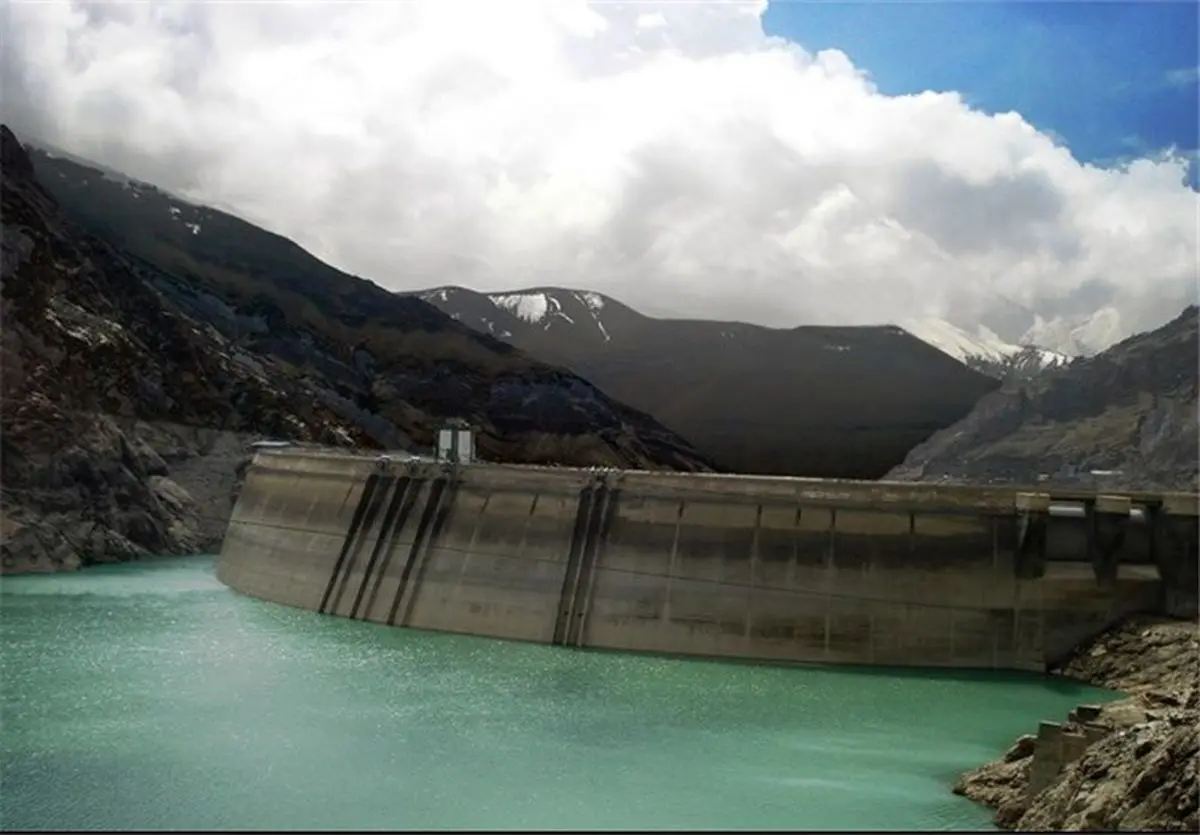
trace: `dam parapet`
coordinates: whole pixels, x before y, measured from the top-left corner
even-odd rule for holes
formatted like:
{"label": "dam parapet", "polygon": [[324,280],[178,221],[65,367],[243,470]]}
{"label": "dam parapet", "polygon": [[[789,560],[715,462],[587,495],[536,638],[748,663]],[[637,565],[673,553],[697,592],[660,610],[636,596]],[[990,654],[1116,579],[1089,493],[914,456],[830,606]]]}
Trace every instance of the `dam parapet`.
{"label": "dam parapet", "polygon": [[1195,607],[1198,498],[1192,494],[1040,492],[1009,488],[451,463],[289,449],[257,452],[233,513],[218,564],[218,578],[237,591],[275,602],[371,622],[570,646],[769,661],[1042,670],[1091,636],[1132,612]]}

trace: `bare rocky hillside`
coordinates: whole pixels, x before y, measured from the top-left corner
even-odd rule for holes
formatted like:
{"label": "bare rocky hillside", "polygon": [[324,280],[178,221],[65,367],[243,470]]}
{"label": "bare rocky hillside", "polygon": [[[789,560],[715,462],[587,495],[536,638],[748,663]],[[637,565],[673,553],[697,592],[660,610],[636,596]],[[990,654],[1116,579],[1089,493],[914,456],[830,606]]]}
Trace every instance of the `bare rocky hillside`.
{"label": "bare rocky hillside", "polygon": [[167,195],[77,163],[28,154],[8,128],[0,128],[3,310],[0,410],[0,525],[4,571],[69,568],[88,562],[210,550],[218,544],[248,439],[267,437],[339,446],[386,448],[426,447],[441,419],[462,416],[478,427],[478,447],[491,460],[706,470],[710,464],[683,439],[570,372],[538,362],[503,343],[477,334],[417,299],[405,299],[323,265],[290,242],[219,212],[189,206],[210,228],[197,233]]}
{"label": "bare rocky hillside", "polygon": [[1191,306],[1161,328],[1132,337],[1095,356],[1076,360],[1066,367],[1044,370],[1033,379],[1010,384],[982,398],[967,417],[916,447],[886,478],[898,480],[965,481],[979,483],[1029,483],[1090,484],[1117,489],[1197,489],[1200,437],[1198,432],[1199,308]]}

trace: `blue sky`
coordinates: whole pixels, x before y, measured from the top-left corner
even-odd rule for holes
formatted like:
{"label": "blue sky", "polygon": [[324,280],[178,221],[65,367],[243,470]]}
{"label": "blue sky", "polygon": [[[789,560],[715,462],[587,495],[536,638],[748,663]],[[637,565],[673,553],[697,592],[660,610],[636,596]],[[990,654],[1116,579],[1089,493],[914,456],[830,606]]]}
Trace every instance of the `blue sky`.
{"label": "blue sky", "polygon": [[[822,2],[774,0],[765,17],[767,32],[791,39],[811,51],[838,47],[870,74],[880,90],[891,95],[929,90],[958,90],[972,105],[989,112],[1017,111],[1038,128],[1056,133],[1080,161],[1108,163],[1172,146],[1191,152],[1198,147],[1197,73],[1200,13],[1197,4],[1181,2],[1020,2],[995,3],[966,0],[955,2]],[[1200,166],[1193,163],[1192,183],[1195,187]]]}

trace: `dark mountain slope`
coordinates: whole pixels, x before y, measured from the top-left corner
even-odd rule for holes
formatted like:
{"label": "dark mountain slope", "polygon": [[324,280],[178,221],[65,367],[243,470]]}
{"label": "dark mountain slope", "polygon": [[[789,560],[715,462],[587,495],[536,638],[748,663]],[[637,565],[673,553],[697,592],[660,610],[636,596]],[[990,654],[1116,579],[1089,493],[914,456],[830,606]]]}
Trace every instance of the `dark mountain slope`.
{"label": "dark mountain slope", "polygon": [[455,286],[423,291],[418,295],[475,330],[502,338],[534,356],[572,368],[617,398],[648,412],[692,441],[724,467],[745,472],[876,479],[902,460],[909,449],[967,414],[978,399],[1000,385],[897,327],[808,327],[780,330],[738,323],[654,319],[600,294],[551,287],[484,295]]}
{"label": "dark mountain slope", "polygon": [[35,150],[30,155],[39,177],[73,220],[122,249],[145,268],[157,289],[194,318],[204,321],[246,352],[272,359],[375,444],[389,447],[428,446],[438,419],[453,416],[467,417],[479,427],[478,448],[490,460],[706,470],[709,465],[690,445],[643,413],[619,403],[574,374],[533,359],[506,344],[454,322],[420,299],[397,296],[366,280],[347,275],[319,261],[292,242],[225,213],[187,203],[151,186]]}
{"label": "dark mountain slope", "polygon": [[[199,323],[177,313],[154,288],[144,271],[107,245],[65,222],[53,199],[37,183],[28,157],[8,129],[0,127],[0,200],[3,326],[0,330],[0,520],[4,570],[48,569],[147,553],[188,552],[211,547],[222,526],[203,517],[228,511],[228,497],[209,503],[201,482],[195,496],[173,479],[201,450],[237,443],[238,433],[261,433],[334,444],[357,441],[362,434],[287,379],[244,354]],[[228,493],[242,452],[227,456],[225,477],[215,479]]]}
{"label": "dark mountain slope", "polygon": [[1022,385],[1011,385],[982,399],[968,417],[913,450],[888,478],[1033,483],[1040,476],[1053,483],[1097,482],[1107,487],[1196,489],[1200,458],[1197,393],[1200,309],[1192,305],[1173,321],[1156,330],[1134,336],[1093,357],[1078,359],[1066,367],[1046,371]]}
{"label": "dark mountain slope", "polygon": [[[186,276],[129,253],[67,219],[56,199],[41,186],[30,158],[8,128],[0,128],[0,271],[3,277],[0,341],[0,531],[3,570],[47,570],[147,554],[199,552],[218,545],[248,440],[268,436],[322,444],[403,447],[425,444],[441,415],[467,416],[481,426],[480,447],[494,459],[608,465],[706,467],[687,444],[648,417],[614,401],[571,373],[530,360],[507,345],[479,336],[419,301],[397,299],[390,293],[334,273],[315,303],[292,287],[253,258],[253,242],[240,241],[237,269],[207,268],[203,259],[168,247],[143,227],[132,234],[194,263]],[[270,243],[300,267],[319,291],[322,266],[278,238]],[[369,329],[380,310],[402,313],[366,337],[352,326],[357,315]],[[124,204],[92,195],[119,217]]]}

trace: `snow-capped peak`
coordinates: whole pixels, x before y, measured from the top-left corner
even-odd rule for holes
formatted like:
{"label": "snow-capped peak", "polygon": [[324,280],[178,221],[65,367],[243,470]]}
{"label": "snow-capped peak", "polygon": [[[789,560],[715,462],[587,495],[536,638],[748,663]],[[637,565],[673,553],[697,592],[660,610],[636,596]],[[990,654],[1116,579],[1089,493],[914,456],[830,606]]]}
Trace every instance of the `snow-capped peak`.
{"label": "snow-capped peak", "polygon": [[970,364],[1004,364],[1019,356],[1023,357],[1043,368],[1061,365],[1070,361],[1070,355],[1035,345],[1018,345],[1006,342],[985,326],[978,326],[974,334],[936,317],[903,320],[899,326],[914,336],[962,362]]}
{"label": "snow-capped peak", "polygon": [[969,357],[981,357],[992,360],[1000,360],[1019,352],[1022,347],[1007,343],[986,327],[979,326],[975,336],[943,319],[932,317],[900,321],[900,326],[914,336],[963,362]]}
{"label": "snow-capped peak", "polygon": [[[457,319],[506,340],[514,335],[499,324],[507,321],[511,329],[514,318],[527,326],[547,331],[557,327],[582,328],[581,335],[594,326],[596,335],[605,342],[612,342],[611,333],[602,317],[602,313],[612,314],[613,310],[607,298],[595,292],[552,288],[546,288],[477,295],[470,291],[453,287],[444,287],[420,292],[418,297],[441,308]],[[484,299],[494,307],[495,314],[475,305]]]}
{"label": "snow-capped peak", "polygon": [[1060,315],[1048,320],[1036,315],[1034,323],[1022,337],[1022,343],[1046,346],[1062,353],[1074,355],[1090,355],[1103,350],[1120,340],[1122,333],[1119,313],[1113,307],[1104,307],[1089,315],[1065,318]]}

